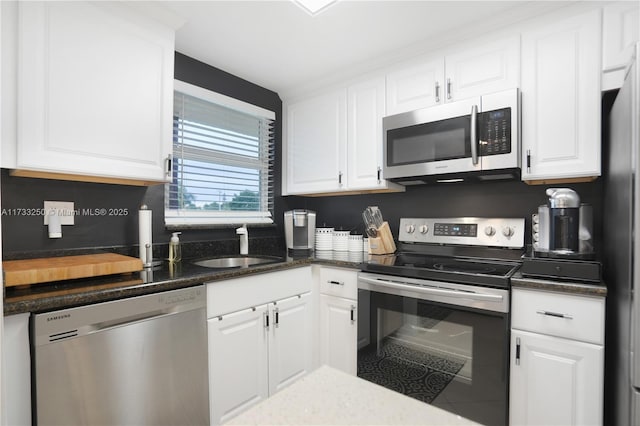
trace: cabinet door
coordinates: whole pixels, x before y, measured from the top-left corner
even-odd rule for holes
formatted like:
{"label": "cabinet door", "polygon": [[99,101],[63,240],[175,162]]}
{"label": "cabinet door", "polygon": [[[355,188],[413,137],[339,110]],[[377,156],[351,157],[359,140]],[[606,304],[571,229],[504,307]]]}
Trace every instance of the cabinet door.
{"label": "cabinet door", "polygon": [[415,64],[403,66],[387,74],[386,79],[386,116],[432,106],[444,101],[444,61],[441,57]]}
{"label": "cabinet door", "polygon": [[518,36],[484,44],[480,46],[454,54],[445,57],[445,101],[451,101],[470,98],[517,87],[519,86],[520,68],[520,40]]}
{"label": "cabinet door", "polygon": [[[510,393],[510,425],[600,425],[603,421],[603,374],[604,350],[603,346],[586,343],[516,330],[512,330],[511,346]],[[519,345],[519,362],[516,360]]]}
{"label": "cabinet door", "polygon": [[31,386],[31,362],[29,332],[29,320],[30,314],[26,313],[4,317],[2,343],[3,352],[2,375],[2,383],[3,387],[2,396],[2,425],[32,425]]}
{"label": "cabinet door", "polygon": [[270,307],[272,323],[269,332],[269,396],[292,383],[311,371],[312,367],[312,322],[311,301],[310,293],[278,301]]}
{"label": "cabinet door", "polygon": [[172,127],[174,35],[173,31],[110,2],[19,2],[19,47],[17,168],[39,171],[105,177],[163,181],[167,178],[165,162],[171,151]]}
{"label": "cabinet door", "polygon": [[554,23],[536,31],[522,34],[522,143],[523,161],[522,180],[581,178],[595,177],[601,175],[601,110],[600,77],[601,51],[600,30],[601,26],[600,11],[597,10]]}
{"label": "cabinet door", "polygon": [[325,295],[320,295],[320,326],[321,364],[325,364],[353,375],[357,373],[357,333],[356,314],[357,303],[352,300]]}
{"label": "cabinet door", "polygon": [[266,324],[267,304],[253,309],[248,309],[208,320],[209,370],[209,380],[211,424],[216,425],[224,423],[233,417],[268,397],[268,335]]}
{"label": "cabinet door", "polygon": [[347,185],[346,166],[347,133],[346,126],[346,90],[339,90],[320,96],[289,105],[287,109],[287,162],[286,166],[287,182],[287,192],[291,194],[327,192],[341,191]]}
{"label": "cabinet door", "polygon": [[618,68],[624,68],[629,62],[632,56],[634,44],[640,39],[640,9],[637,1],[631,2],[622,2],[606,5],[603,10],[603,70],[610,70]]}
{"label": "cabinet door", "polygon": [[382,120],[385,108],[385,79],[381,77],[352,86],[348,88],[348,116],[347,120],[348,132],[348,189],[372,189],[385,187],[385,182],[382,177]]}

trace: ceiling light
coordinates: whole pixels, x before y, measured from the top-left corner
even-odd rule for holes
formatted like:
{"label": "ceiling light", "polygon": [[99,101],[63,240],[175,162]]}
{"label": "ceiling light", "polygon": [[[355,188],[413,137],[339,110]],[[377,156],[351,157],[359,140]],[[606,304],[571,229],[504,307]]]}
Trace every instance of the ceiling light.
{"label": "ceiling light", "polygon": [[316,15],[325,10],[331,5],[337,2],[337,0],[293,0],[295,4],[299,6],[312,16]]}

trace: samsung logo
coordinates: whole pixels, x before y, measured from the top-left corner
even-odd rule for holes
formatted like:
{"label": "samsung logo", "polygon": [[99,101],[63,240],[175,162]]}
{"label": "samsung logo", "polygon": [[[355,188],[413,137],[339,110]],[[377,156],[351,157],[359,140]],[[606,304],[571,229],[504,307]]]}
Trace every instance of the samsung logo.
{"label": "samsung logo", "polygon": [[47,318],[47,322],[53,321],[56,320],[60,320],[68,318],[72,317],[71,316],[71,314],[61,314],[63,315],[58,315],[49,317]]}

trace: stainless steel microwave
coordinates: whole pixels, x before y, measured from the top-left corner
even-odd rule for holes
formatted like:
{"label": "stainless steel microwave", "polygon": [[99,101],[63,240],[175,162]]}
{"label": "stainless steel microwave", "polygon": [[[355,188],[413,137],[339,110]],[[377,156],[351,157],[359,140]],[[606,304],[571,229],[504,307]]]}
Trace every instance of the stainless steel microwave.
{"label": "stainless steel microwave", "polygon": [[520,178],[520,106],[518,89],[509,90],[390,116],[383,117],[384,163],[384,178],[407,185],[431,182],[451,182],[470,179],[490,180]]}

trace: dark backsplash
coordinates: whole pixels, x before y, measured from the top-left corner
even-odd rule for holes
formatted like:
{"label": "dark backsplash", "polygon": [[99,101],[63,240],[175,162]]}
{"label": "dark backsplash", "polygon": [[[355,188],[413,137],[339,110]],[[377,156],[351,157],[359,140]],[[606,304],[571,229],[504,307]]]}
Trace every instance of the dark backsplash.
{"label": "dark backsplash", "polygon": [[[164,187],[160,185],[149,187],[140,187],[13,177],[4,169],[1,174],[3,252],[6,258],[18,253],[119,246],[135,246],[138,242],[138,208],[145,203],[153,210],[153,245],[167,245],[171,231],[165,229],[163,217],[164,199]],[[518,181],[408,187],[405,193],[358,195],[330,197],[303,197],[293,196],[276,198],[276,224],[272,226],[249,228],[251,239],[266,238],[283,239],[282,211],[295,208],[306,208],[317,212],[317,224],[363,232],[361,213],[368,205],[378,205],[396,236],[400,217],[446,217],[450,216],[509,217],[525,217],[527,226],[526,241],[530,243],[530,215],[537,210],[537,206],[546,202],[545,186],[530,186]],[[104,216],[76,215],[74,226],[64,226],[62,239],[49,239],[42,216],[28,216],[15,209],[42,209],[44,200],[57,201],[74,201],[76,209],[117,209],[128,213],[120,216]],[[594,206],[594,235],[597,248],[602,237],[602,186],[598,180],[592,183],[567,185],[578,192],[582,200]],[[226,228],[185,230],[180,239],[185,242],[237,240],[234,227]]]}
{"label": "dark backsplash", "polygon": [[[444,184],[434,185],[409,186],[404,193],[358,195],[352,196],[310,198],[304,197],[285,197],[286,208],[306,208],[317,212],[317,226],[327,226],[364,232],[361,213],[369,205],[379,206],[393,233],[397,237],[400,217],[456,217],[460,216],[479,217],[522,217],[526,219],[526,243],[531,244],[531,214],[537,211],[537,207],[547,201],[545,191],[549,186],[531,186],[519,181],[501,181],[497,182]],[[594,241],[597,249],[602,236],[602,186],[599,179],[594,182],[568,185],[555,185],[574,189],[580,196],[582,202],[593,205],[594,225]]]}

